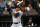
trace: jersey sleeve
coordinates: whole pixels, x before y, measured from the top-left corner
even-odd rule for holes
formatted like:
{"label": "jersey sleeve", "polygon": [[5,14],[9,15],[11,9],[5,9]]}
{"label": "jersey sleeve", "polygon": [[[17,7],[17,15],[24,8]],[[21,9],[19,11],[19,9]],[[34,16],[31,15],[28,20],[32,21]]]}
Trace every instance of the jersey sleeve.
{"label": "jersey sleeve", "polygon": [[20,15],[22,15],[22,11],[18,11]]}
{"label": "jersey sleeve", "polygon": [[15,12],[15,9],[12,9],[11,12]]}

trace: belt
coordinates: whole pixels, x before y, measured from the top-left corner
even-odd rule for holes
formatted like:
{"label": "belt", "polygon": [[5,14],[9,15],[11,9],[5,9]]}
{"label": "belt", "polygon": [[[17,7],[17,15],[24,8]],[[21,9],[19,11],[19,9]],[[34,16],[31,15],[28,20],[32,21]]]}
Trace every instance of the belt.
{"label": "belt", "polygon": [[13,24],[19,24],[20,22],[19,23],[17,22]]}

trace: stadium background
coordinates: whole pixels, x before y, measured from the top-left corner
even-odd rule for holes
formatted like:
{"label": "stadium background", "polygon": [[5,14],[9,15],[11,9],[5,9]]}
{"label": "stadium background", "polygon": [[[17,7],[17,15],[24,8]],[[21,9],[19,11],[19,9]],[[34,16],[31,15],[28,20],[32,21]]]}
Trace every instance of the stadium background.
{"label": "stadium background", "polygon": [[[28,16],[30,15],[26,16],[28,15],[23,15],[22,18],[22,23],[25,25],[29,17],[30,19],[30,17],[34,19],[33,20],[39,27],[40,25],[40,8],[38,4],[40,3],[40,0],[39,1],[35,1],[31,0],[33,2],[31,3],[33,8],[35,8],[35,9],[38,13],[38,15],[33,15],[35,16],[32,15]],[[10,27],[12,23],[12,15],[4,15],[4,17],[2,13],[0,13],[0,27]],[[24,2],[24,6],[27,6],[27,2],[28,1],[24,0],[23,4]],[[0,0],[2,3],[3,0]],[[7,2],[9,0],[5,0]],[[14,0],[16,1],[18,0]],[[24,8],[23,6],[22,8]],[[1,12],[1,11],[0,10],[0,12]]]}

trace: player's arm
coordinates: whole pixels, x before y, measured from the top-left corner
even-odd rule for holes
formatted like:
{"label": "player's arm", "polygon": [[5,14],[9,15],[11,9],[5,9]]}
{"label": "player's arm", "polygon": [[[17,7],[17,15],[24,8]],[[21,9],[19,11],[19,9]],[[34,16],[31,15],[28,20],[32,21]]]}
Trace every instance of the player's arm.
{"label": "player's arm", "polygon": [[23,12],[21,11],[19,11],[19,15],[23,15]]}

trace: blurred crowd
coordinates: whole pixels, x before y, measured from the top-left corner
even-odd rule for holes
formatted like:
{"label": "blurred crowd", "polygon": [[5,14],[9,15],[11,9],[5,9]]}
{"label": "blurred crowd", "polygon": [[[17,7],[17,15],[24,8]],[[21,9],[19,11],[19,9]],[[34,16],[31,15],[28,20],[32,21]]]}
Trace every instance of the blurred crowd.
{"label": "blurred crowd", "polygon": [[[23,12],[23,15],[37,15],[40,14],[40,12],[38,13],[38,11],[40,11],[40,9],[38,11],[36,11],[37,9],[36,9],[36,6],[34,6],[34,3],[32,7],[32,1],[31,0],[27,0],[26,3],[24,2],[19,5],[16,4],[19,3],[20,1],[16,1],[16,2],[15,1],[9,0],[8,1],[5,1],[3,0],[3,1],[0,1],[0,16],[2,14],[2,15],[11,15],[11,11],[12,9],[16,9],[16,7],[20,7],[20,9]],[[39,7],[37,6],[38,9],[40,7],[40,3],[39,3]],[[36,3],[36,0],[33,1]],[[38,0],[37,3],[38,3]],[[25,4],[27,4],[25,5]],[[36,4],[35,4],[36,5]],[[38,4],[37,4],[38,5]],[[34,6],[34,7],[33,6]]]}
{"label": "blurred crowd", "polygon": [[[13,0],[15,1],[10,0],[6,1],[2,0],[1,2],[0,0],[0,15],[4,16],[7,15],[11,15],[12,9],[17,9],[17,7],[21,7],[19,8],[22,12],[24,17],[26,14],[26,16],[35,15],[40,15],[40,1],[39,3],[40,0],[39,1],[37,0],[24,0],[26,1],[18,5],[16,4],[20,2],[21,1],[17,1]],[[29,26],[33,26],[32,19],[29,19],[29,20],[26,25]],[[37,24],[34,23],[35,27]]]}

